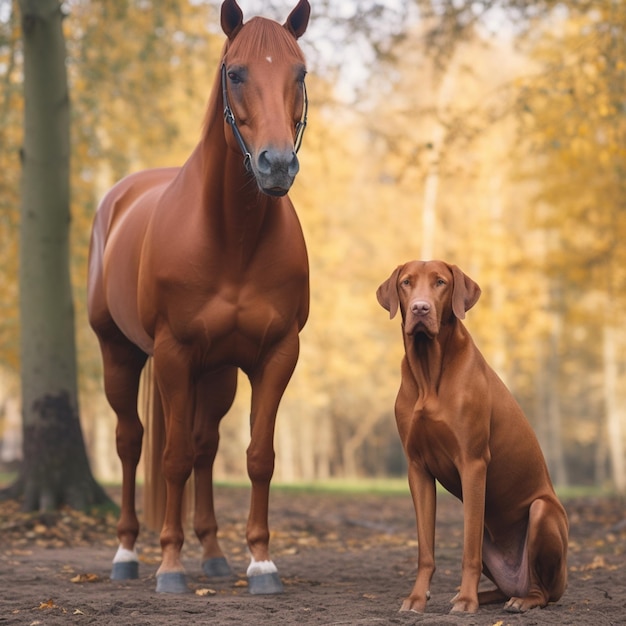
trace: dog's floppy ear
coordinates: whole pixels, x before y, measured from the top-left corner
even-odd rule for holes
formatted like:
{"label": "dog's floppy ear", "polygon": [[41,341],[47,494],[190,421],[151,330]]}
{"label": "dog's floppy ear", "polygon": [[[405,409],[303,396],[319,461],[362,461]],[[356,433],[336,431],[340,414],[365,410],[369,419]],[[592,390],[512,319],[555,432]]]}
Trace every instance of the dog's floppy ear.
{"label": "dog's floppy ear", "polygon": [[448,265],[449,269],[452,271],[453,279],[452,309],[455,316],[459,319],[465,319],[465,312],[469,310],[479,299],[481,292],[479,285],[466,275],[456,265]]}
{"label": "dog's floppy ear", "polygon": [[389,278],[378,287],[376,294],[378,301],[382,307],[389,311],[391,320],[396,314],[399,306],[399,302],[397,286],[398,276],[402,267],[403,266],[398,266],[393,272]]}

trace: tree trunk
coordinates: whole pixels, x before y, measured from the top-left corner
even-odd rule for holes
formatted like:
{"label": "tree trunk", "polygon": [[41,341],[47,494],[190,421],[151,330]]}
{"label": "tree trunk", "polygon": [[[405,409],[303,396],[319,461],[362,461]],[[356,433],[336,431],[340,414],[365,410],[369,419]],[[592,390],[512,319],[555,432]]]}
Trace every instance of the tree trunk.
{"label": "tree trunk", "polygon": [[608,445],[611,464],[613,483],[617,492],[622,496],[626,495],[626,456],[624,442],[624,425],[626,421],[626,413],[620,400],[618,390],[618,351],[616,345],[619,338],[618,330],[608,323],[604,325],[603,340],[604,384],[606,430],[608,437]]}
{"label": "tree trunk", "polygon": [[555,310],[552,314],[552,328],[547,341],[538,340],[536,350],[537,358],[535,372],[535,406],[534,427],[541,448],[544,454],[553,482],[560,487],[568,485],[568,476],[562,441],[561,408],[559,394],[559,346],[561,330],[561,320],[560,313]]}
{"label": "tree trunk", "polygon": [[449,68],[437,93],[436,108],[437,114],[432,131],[431,148],[424,187],[422,215],[422,238],[420,258],[424,260],[429,260],[433,258],[435,248],[437,219],[437,203],[440,173],[440,163],[442,158],[446,132],[446,128],[440,120],[446,116],[446,110],[451,100],[456,80],[453,69]]}
{"label": "tree trunk", "polygon": [[66,56],[60,0],[20,0],[24,48],[24,92],[25,106],[20,241],[20,288],[21,362],[24,450],[24,461],[18,482],[11,489],[13,495],[23,495],[23,509],[28,510],[51,510],[66,504],[79,509],[109,502],[108,497],[93,478],[87,458],[78,415],[74,317],[69,265],[69,124],[69,100],[65,62]]}
{"label": "tree trunk", "polygon": [[546,375],[548,383],[547,412],[547,426],[549,435],[548,464],[555,484],[560,487],[567,486],[569,482],[562,441],[562,427],[559,376],[560,355],[559,351],[562,329],[562,313],[557,310],[552,313],[552,326],[549,343],[548,364]]}
{"label": "tree trunk", "polygon": [[361,473],[357,461],[357,454],[359,449],[371,434],[380,419],[380,415],[373,411],[368,412],[364,412],[360,414],[360,419],[354,428],[351,435],[344,443],[342,447],[342,457],[344,469],[344,475],[348,478],[358,478]]}

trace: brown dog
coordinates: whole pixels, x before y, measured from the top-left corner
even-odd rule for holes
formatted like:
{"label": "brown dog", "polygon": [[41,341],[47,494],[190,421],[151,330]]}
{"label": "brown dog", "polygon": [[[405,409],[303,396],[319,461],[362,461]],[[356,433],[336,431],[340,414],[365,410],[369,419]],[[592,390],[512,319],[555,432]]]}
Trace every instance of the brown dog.
{"label": "brown dog", "polygon": [[[393,317],[400,307],[405,348],[401,369],[401,383],[395,406],[397,425],[409,464],[409,482],[416,513],[419,548],[417,577],[412,591],[400,609],[424,612],[429,595],[430,582],[435,570],[434,548],[436,499],[435,479],[464,503],[464,546],[460,592],[452,599],[452,612],[475,612],[480,604],[506,600],[505,610],[519,613],[560,599],[567,585],[566,557],[569,526],[564,508],[556,497],[537,438],[514,398],[482,356],[461,321],[482,293],[478,285],[458,268],[440,261],[413,261],[398,267],[377,290],[378,301]],[[495,590],[477,593],[481,571],[497,585]]]}

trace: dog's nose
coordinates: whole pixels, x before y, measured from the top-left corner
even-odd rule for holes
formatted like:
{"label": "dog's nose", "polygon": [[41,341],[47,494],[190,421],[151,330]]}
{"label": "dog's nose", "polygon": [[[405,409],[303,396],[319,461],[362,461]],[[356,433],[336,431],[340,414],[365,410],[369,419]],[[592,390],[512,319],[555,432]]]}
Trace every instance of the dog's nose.
{"label": "dog's nose", "polygon": [[431,304],[426,301],[416,300],[411,305],[411,310],[414,315],[426,315],[430,312],[431,308]]}

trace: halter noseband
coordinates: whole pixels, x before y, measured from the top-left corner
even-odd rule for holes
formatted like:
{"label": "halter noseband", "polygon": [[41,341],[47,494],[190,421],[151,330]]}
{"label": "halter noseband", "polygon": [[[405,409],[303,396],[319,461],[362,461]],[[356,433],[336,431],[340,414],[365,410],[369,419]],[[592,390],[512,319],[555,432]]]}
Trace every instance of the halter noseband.
{"label": "halter noseband", "polygon": [[[227,80],[225,63],[221,64],[221,80],[225,121],[231,126],[233,133],[244,156],[244,165],[247,171],[251,173],[251,155],[245,143],[237,124],[235,117],[229,104],[227,92]],[[306,86],[303,80],[302,84],[303,88],[303,97],[304,99],[302,116],[300,121],[296,123],[295,128],[296,133],[294,144],[294,149],[297,154],[301,146],[305,129],[307,125],[308,101]]]}

